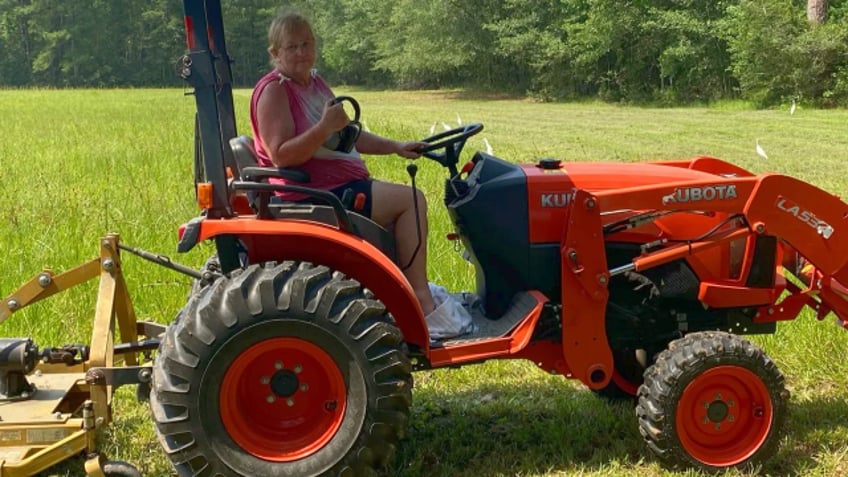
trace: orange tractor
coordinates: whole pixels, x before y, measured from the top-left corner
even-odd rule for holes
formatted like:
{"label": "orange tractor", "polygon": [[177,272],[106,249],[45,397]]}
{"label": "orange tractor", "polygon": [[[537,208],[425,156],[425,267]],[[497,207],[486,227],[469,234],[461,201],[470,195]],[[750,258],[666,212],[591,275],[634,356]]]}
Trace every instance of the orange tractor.
{"label": "orange tractor", "polygon": [[[331,194],[310,188],[302,171],[257,167],[249,138],[236,134],[227,54],[219,1],[184,1],[188,50],[177,66],[182,77],[193,87],[197,107],[195,160],[197,199],[204,213],[182,227],[178,249],[185,252],[204,240],[216,243],[216,256],[200,274],[188,303],[158,339],[158,348],[149,377],[151,410],[162,445],[180,475],[305,476],[319,475],[370,476],[388,464],[408,425],[415,371],[474,364],[493,359],[528,359],[543,370],[579,380],[598,394],[636,398],[639,429],[648,447],[669,464],[716,470],[761,462],[776,451],[789,400],[782,373],[763,351],[740,335],[774,333],[777,322],[794,319],[808,305],[820,320],[833,313],[844,328],[848,315],[844,284],[848,284],[848,204],[806,182],[776,174],[756,175],[716,158],[634,164],[562,162],[551,158],[522,166],[479,151],[461,166],[460,154],[467,139],[483,128],[478,123],[427,138],[426,156],[446,169],[444,201],[459,241],[475,268],[476,290],[483,306],[473,308],[474,332],[448,339],[432,340],[421,309],[401,269],[390,234]],[[313,204],[279,202],[274,195],[284,189],[310,194]],[[269,183],[271,177],[286,177],[289,185]]]}
{"label": "orange tractor", "polygon": [[[298,171],[256,167],[249,138],[236,136],[229,85],[230,68],[217,1],[185,3],[189,52],[182,60],[182,75],[194,89],[198,109],[196,162],[198,198],[204,213],[183,227],[179,247],[182,252],[205,240],[217,243],[217,259],[161,342],[153,368],[151,407],[163,445],[181,475],[369,475],[389,461],[408,424],[414,371],[478,363],[491,359],[528,359],[544,370],[578,380],[602,395],[636,397],[639,428],[649,448],[670,464],[715,469],[743,466],[769,457],[778,443],[789,396],[777,365],[742,335],[774,332],[777,322],[795,318],[806,304],[821,319],[832,312],[844,327],[848,308],[840,283],[848,283],[848,205],[831,194],[799,180],[776,174],[757,175],[715,158],[635,164],[562,162],[551,158],[522,166],[479,151],[464,166],[458,161],[465,141],[483,127],[477,123],[426,139],[426,156],[447,169],[444,201],[459,239],[476,271],[476,291],[484,305],[473,312],[475,332],[445,340],[432,340],[421,310],[395,256],[391,235],[332,195],[295,183],[306,180]],[[326,205],[283,203],[273,197],[280,189],[304,192]],[[287,177],[289,185],[267,183],[269,177]]]}

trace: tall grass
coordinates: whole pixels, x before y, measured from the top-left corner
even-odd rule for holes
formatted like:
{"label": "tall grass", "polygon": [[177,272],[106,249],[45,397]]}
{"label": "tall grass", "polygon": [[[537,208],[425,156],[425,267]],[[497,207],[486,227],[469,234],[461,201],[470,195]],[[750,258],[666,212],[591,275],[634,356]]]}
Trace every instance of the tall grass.
{"label": "tall grass", "polygon": [[[0,91],[0,262],[0,294],[5,296],[46,266],[60,272],[96,256],[99,236],[118,231],[125,243],[166,255],[175,250],[177,226],[197,214],[192,187],[192,133],[194,100],[179,90],[120,90],[34,91]],[[362,105],[364,122],[371,131],[396,138],[413,139],[428,135],[432,125],[483,122],[486,129],[467,144],[466,151],[484,149],[482,138],[487,138],[497,156],[521,163],[554,156],[565,161],[640,161],[712,155],[756,172],[777,172],[799,177],[837,195],[848,189],[848,112],[800,109],[792,116],[786,110],[752,111],[738,105],[679,109],[626,108],[602,104],[543,104],[511,99],[471,97],[460,91],[416,93],[338,90],[355,96]],[[608,404],[576,383],[546,374],[527,363],[496,361],[477,366],[417,373],[410,429],[400,448],[393,475],[426,476],[698,475],[691,471],[674,472],[661,467],[641,443],[630,403]],[[749,474],[830,476],[848,474],[848,401],[848,335],[827,320],[821,324],[806,312],[798,321],[782,324],[774,336],[754,337],[785,371],[793,395],[787,432],[781,452],[763,468]],[[32,336],[42,346],[89,341],[96,287],[90,283],[19,312],[3,324],[2,336]],[[115,407],[116,420],[101,439],[109,457],[134,462],[145,475],[162,476],[173,473],[156,440],[146,406],[136,403],[131,389],[120,389]],[[473,272],[443,236],[452,231],[446,214],[439,206],[444,172],[435,163],[421,162],[418,182],[430,201],[430,278],[455,290],[473,286]],[[185,301],[190,279],[127,255],[123,266],[137,313],[141,317],[167,324]],[[372,174],[381,179],[408,182],[403,160],[394,156],[367,158]],[[249,90],[235,91],[237,123],[241,132],[249,131],[247,116]],[[212,250],[206,245],[174,259],[199,267]],[[53,468],[46,475],[81,475],[81,462],[73,461]],[[760,159],[753,150],[757,139],[769,154],[769,160]]]}

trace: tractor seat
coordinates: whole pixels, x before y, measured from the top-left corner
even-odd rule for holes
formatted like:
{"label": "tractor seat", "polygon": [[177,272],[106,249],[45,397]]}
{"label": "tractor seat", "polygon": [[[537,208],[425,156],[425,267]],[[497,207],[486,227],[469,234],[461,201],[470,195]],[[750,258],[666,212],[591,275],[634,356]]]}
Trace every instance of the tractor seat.
{"label": "tractor seat", "polygon": [[235,159],[238,170],[238,177],[244,181],[260,181],[268,177],[279,177],[291,182],[306,183],[310,182],[310,177],[308,173],[296,169],[267,167],[259,166],[253,139],[248,136],[243,135],[230,139],[229,143]]}
{"label": "tractor seat", "polygon": [[[396,247],[393,235],[374,221],[353,211],[345,210],[345,205],[329,192],[315,189],[308,189],[301,185],[310,182],[309,173],[294,169],[259,166],[252,137],[243,135],[230,139],[229,143],[238,169],[238,174],[231,183],[234,192],[244,191],[251,209],[255,212],[258,219],[288,219],[313,221],[341,227],[342,220],[348,221],[352,232],[378,248],[392,260],[396,262]],[[283,178],[292,183],[302,192],[319,196],[328,196],[336,205],[318,205],[302,203],[278,201],[267,181],[269,177]],[[279,191],[285,186],[276,186]]]}
{"label": "tractor seat", "polygon": [[[308,173],[294,169],[259,166],[253,139],[245,134],[231,139],[229,143],[237,168],[233,174],[234,180],[243,183],[267,183],[267,177],[279,177],[295,183],[307,183],[311,180]],[[264,215],[273,194],[269,192],[259,192],[258,188],[252,190],[247,188],[243,194],[252,210],[260,212]]]}

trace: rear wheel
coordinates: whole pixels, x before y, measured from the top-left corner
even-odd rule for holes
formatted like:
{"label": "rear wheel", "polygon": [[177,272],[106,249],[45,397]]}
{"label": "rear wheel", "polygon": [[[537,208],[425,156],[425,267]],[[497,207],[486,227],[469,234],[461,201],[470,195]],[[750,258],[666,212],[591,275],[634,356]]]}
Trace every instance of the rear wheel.
{"label": "rear wheel", "polygon": [[304,263],[287,262],[282,264],[255,265],[221,278],[192,297],[164,338],[155,362],[151,404],[160,440],[180,475],[304,475],[371,475],[389,462],[408,422],[412,383],[410,362],[402,349],[402,337],[380,302],[366,297],[359,283],[327,268]]}
{"label": "rear wheel", "polygon": [[772,360],[761,350],[745,339],[723,332],[693,333],[671,343],[646,372],[644,384],[640,387],[637,414],[641,432],[650,448],[672,465],[692,465],[710,470],[738,467],[763,461],[775,452],[785,418],[789,394],[784,385],[784,378]]}

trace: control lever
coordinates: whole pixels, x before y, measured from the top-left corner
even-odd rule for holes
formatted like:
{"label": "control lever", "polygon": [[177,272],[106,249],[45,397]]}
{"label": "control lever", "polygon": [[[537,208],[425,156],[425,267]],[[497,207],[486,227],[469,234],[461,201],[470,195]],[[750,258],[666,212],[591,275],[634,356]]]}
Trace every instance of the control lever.
{"label": "control lever", "polygon": [[417,190],[415,180],[418,168],[416,164],[412,163],[407,166],[407,172],[411,179],[411,184],[413,196],[413,204],[416,220],[417,235],[418,241],[415,249],[407,264],[402,269],[402,271],[406,271],[410,267],[421,247],[422,241],[421,223],[419,219],[419,210],[417,196]]}

